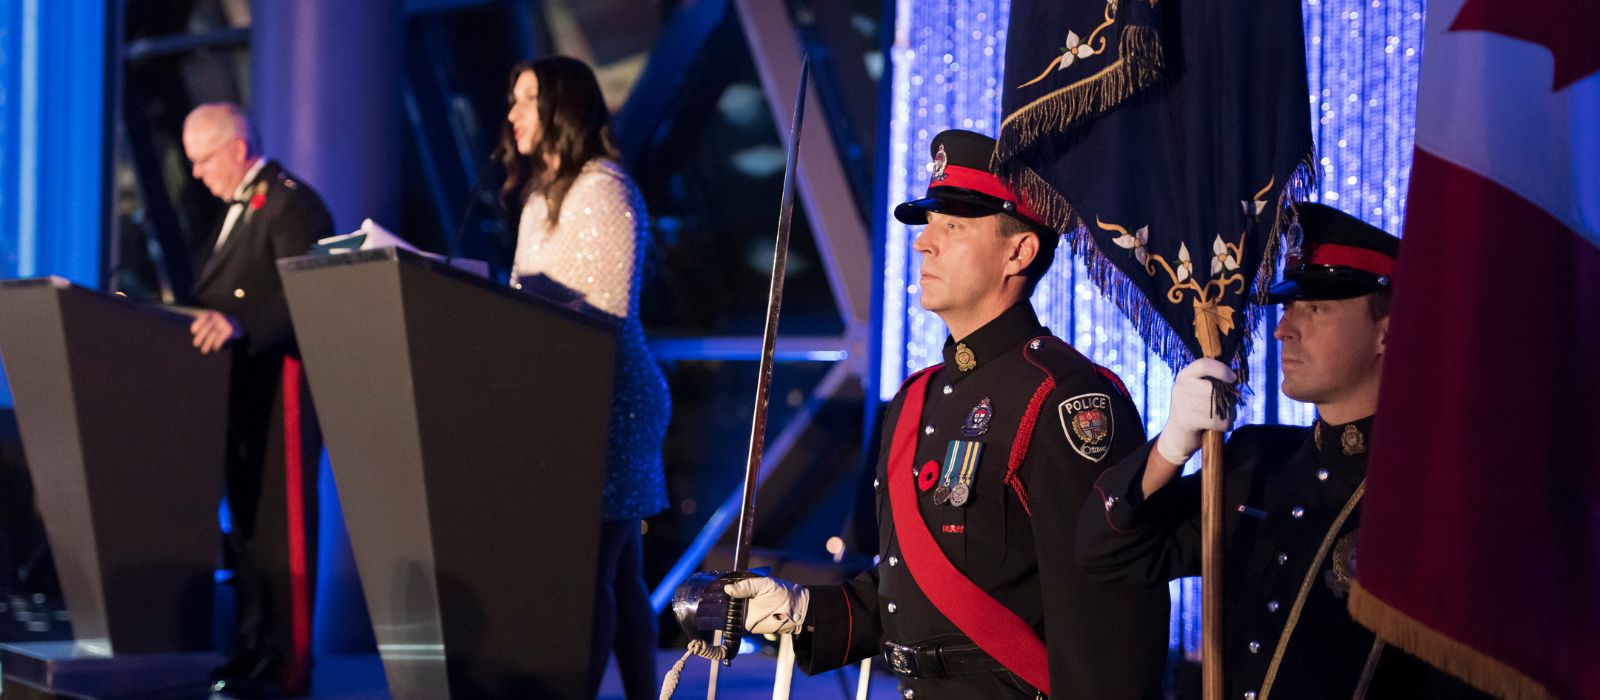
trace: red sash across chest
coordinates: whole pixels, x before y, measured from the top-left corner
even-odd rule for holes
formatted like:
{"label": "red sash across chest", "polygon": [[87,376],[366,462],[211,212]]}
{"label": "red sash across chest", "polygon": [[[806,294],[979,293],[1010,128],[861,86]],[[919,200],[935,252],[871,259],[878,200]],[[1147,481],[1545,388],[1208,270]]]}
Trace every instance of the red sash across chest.
{"label": "red sash across chest", "polygon": [[1049,695],[1048,663],[1044,643],[1023,619],[989,595],[957,569],[943,553],[923,519],[920,511],[914,463],[927,383],[933,371],[925,370],[907,382],[899,416],[895,426],[887,467],[888,488],[896,534],[904,560],[917,585],[937,609],[978,646],[1008,669],[1043,693]]}

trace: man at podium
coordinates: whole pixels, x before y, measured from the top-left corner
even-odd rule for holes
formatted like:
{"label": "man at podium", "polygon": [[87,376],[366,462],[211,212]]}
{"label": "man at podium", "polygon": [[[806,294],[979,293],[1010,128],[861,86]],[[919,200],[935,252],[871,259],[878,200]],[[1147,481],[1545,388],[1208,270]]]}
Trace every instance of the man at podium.
{"label": "man at podium", "polygon": [[224,537],[225,553],[235,573],[236,619],[227,662],[213,672],[213,691],[228,697],[256,697],[306,694],[310,683],[310,649],[317,513],[316,487],[322,441],[298,357],[289,313],[274,261],[306,253],[316,240],[333,234],[332,217],[317,194],[261,153],[249,121],[239,107],[225,102],[199,105],[185,120],[181,141],[195,177],[228,206],[224,220],[211,232],[191,297],[204,308],[191,325],[195,346],[202,354],[233,347],[225,480],[232,530]]}

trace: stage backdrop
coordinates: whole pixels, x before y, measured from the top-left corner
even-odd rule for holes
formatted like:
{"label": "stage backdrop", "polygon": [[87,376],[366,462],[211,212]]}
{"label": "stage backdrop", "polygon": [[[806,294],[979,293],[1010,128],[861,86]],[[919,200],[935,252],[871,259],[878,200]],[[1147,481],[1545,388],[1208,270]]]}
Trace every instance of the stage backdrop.
{"label": "stage backdrop", "polygon": [[[60,275],[86,287],[100,286],[101,238],[104,221],[106,106],[105,92],[94,87],[105,85],[106,3],[41,0],[0,0],[0,279]],[[9,408],[12,400],[3,374],[0,370],[0,408]]]}
{"label": "stage backdrop", "polygon": [[[893,220],[892,205],[923,194],[928,184],[927,143],[940,130],[959,127],[995,136],[998,129],[1006,28],[1011,21],[1029,21],[1003,0],[899,0],[891,56],[892,67],[890,144],[886,166],[887,198],[876,210],[885,223],[879,398],[889,400],[907,374],[939,361],[946,330],[938,318],[920,308],[916,280],[919,261],[910,244],[917,230]],[[1411,161],[1424,8],[1423,0],[1306,0],[1304,10],[1313,131],[1319,164],[1317,198],[1399,235]],[[1164,424],[1172,371],[1147,350],[1127,319],[1095,289],[1080,263],[1061,250],[1051,273],[1038,287],[1032,300],[1043,321],[1057,334],[1120,375],[1138,403],[1151,435]],[[1251,357],[1251,392],[1241,420],[1250,423],[1310,424],[1312,408],[1278,392],[1277,347],[1266,325]],[[1199,648],[1198,579],[1174,583],[1173,643],[1193,655]]]}

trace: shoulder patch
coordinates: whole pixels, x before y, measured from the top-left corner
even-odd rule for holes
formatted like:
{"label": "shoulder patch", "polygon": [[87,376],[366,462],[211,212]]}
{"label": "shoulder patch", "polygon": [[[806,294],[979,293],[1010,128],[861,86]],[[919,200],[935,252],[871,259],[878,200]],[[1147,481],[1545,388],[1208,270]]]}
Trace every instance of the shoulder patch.
{"label": "shoulder patch", "polygon": [[1103,393],[1085,393],[1062,401],[1058,406],[1058,413],[1064,434],[1069,445],[1084,458],[1096,463],[1102,461],[1110,451],[1115,428],[1110,396]]}

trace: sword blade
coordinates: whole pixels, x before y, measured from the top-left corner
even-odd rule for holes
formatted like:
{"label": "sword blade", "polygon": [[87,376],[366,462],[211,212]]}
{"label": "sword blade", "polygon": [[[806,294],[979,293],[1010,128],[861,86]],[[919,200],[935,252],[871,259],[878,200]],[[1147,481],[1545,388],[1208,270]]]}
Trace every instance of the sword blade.
{"label": "sword blade", "polygon": [[[776,340],[790,239],[796,171],[809,73],[809,55],[802,60],[796,100],[787,147],[787,155],[767,304],[756,394],[749,443],[733,569],[741,572],[748,568],[755,515],[755,493],[763,455]],[[730,664],[737,651],[743,628],[744,600],[729,602],[722,644],[724,665]]]}

